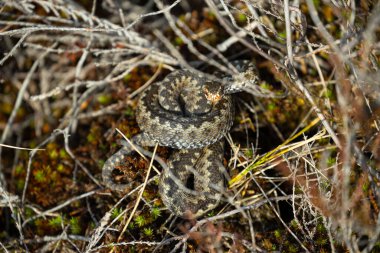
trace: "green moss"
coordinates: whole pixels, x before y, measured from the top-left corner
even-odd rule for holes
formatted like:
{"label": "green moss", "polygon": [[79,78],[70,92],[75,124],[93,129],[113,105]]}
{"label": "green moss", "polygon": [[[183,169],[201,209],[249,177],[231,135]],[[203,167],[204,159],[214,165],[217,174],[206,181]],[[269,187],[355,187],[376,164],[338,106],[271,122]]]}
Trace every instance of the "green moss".
{"label": "green moss", "polygon": [[260,87],[263,89],[270,90],[271,88],[271,86],[266,82],[264,81],[260,83]]}
{"label": "green moss", "polygon": [[245,156],[249,158],[252,158],[253,156],[253,150],[252,149],[248,149],[244,151]]}
{"label": "green moss", "polygon": [[281,32],[277,34],[279,36],[277,37],[276,38],[279,43],[285,44],[286,34],[286,32],[284,31],[282,32]]}
{"label": "green moss", "polygon": [[132,222],[130,222],[128,226],[128,229],[134,229],[135,228],[135,224]]}
{"label": "green moss", "polygon": [[136,253],[137,251],[135,246],[133,245],[131,246],[129,246],[128,249],[128,253]]}
{"label": "green moss", "polygon": [[141,227],[145,225],[147,221],[144,216],[140,215],[138,215],[134,220],[135,224],[139,227]]}
{"label": "green moss", "polygon": [[37,170],[34,174],[34,178],[37,182],[41,183],[45,182],[46,178],[46,176],[43,170]]}
{"label": "green moss", "polygon": [[70,223],[70,229],[73,234],[80,234],[81,232],[81,228],[80,224],[79,219],[78,217],[72,217],[70,220],[69,225]]}
{"label": "green moss", "polygon": [[101,169],[102,168],[105,162],[105,160],[101,159],[98,161],[98,165]]}
{"label": "green moss", "polygon": [[16,116],[20,118],[23,118],[25,116],[26,112],[25,108],[21,107],[17,110]]}
{"label": "green moss", "polygon": [[49,223],[49,224],[52,228],[56,228],[56,229],[61,227],[64,221],[63,217],[60,215],[56,217],[50,219],[48,223]]}
{"label": "green moss", "polygon": [[242,22],[247,22],[247,16],[245,14],[241,13],[239,13],[237,17],[237,19],[238,21],[244,23]]}
{"label": "green moss", "polygon": [[210,11],[209,10],[206,14],[206,17],[211,20],[215,20],[216,18],[216,17],[215,13],[214,13]]}
{"label": "green moss", "polygon": [[215,215],[215,210],[210,210],[212,211],[208,212],[207,216],[210,217],[216,216]]}
{"label": "green moss", "polygon": [[98,139],[96,135],[90,132],[87,136],[87,138],[86,136],[87,141],[91,143],[96,141]]}
{"label": "green moss", "polygon": [[27,219],[33,216],[34,214],[34,212],[31,208],[25,207],[24,214],[26,219]]}
{"label": "green moss", "polygon": [[20,180],[16,180],[16,185],[17,191],[22,191],[24,187],[25,183],[25,180],[23,179],[18,179]]}
{"label": "green moss", "polygon": [[58,151],[54,149],[50,151],[49,154],[50,159],[55,160],[57,157],[58,159],[59,153],[57,152]]}
{"label": "green moss", "polygon": [[16,176],[18,174],[22,174],[24,171],[24,166],[20,165],[18,165],[17,167],[16,165],[15,172]]}
{"label": "green moss", "polygon": [[270,103],[267,105],[267,109],[271,111],[275,110],[277,107],[278,106],[274,103]]}
{"label": "green moss", "polygon": [[142,197],[148,201],[151,199],[151,194],[147,191],[144,191],[142,196],[144,196]]}
{"label": "green moss", "polygon": [[316,245],[320,246],[324,246],[324,245],[328,244],[328,239],[325,237],[319,237],[314,241]]}
{"label": "green moss", "polygon": [[180,46],[184,44],[183,40],[179,37],[176,37],[174,41],[174,44],[178,46]]}
{"label": "green moss", "polygon": [[178,18],[179,20],[185,23],[186,21],[186,16],[184,15],[180,15]]}
{"label": "green moss", "polygon": [[151,209],[151,213],[152,217],[154,220],[161,216],[161,210],[159,208],[155,207]]}
{"label": "green moss", "polygon": [[128,106],[124,111],[124,115],[131,117],[135,116],[134,115],[134,111],[132,107]]}
{"label": "green moss", "polygon": [[10,115],[13,109],[13,105],[9,103],[2,103],[0,107],[2,112],[5,114]]}
{"label": "green moss", "polygon": [[298,230],[299,229],[299,225],[297,221],[294,219],[293,219],[290,224],[292,228]]}
{"label": "green moss", "polygon": [[373,252],[380,252],[380,241],[376,243],[375,244],[373,250]]}
{"label": "green moss", "polygon": [[151,237],[153,234],[153,229],[149,227],[150,228],[144,228],[143,231],[144,235],[149,236],[147,237]]}
{"label": "green moss", "polygon": [[63,172],[65,171],[65,168],[63,164],[58,164],[57,169],[57,171],[62,173]]}
{"label": "green moss", "polygon": [[362,185],[362,189],[364,193],[368,194],[368,192],[370,188],[370,183],[367,181],[363,183],[365,184]]}
{"label": "green moss", "polygon": [[69,156],[66,151],[65,149],[60,149],[59,152],[59,157],[62,159],[68,159],[69,157]]}
{"label": "green moss", "polygon": [[[122,212],[124,210],[121,208],[116,208],[112,210],[111,217],[113,219],[117,218]],[[120,218],[122,218],[121,216]]]}
{"label": "green moss", "polygon": [[112,95],[110,94],[103,94],[105,93],[101,94],[98,96],[97,97],[97,101],[102,105],[107,105],[111,103],[112,101]]}
{"label": "green moss", "polygon": [[290,244],[288,248],[288,252],[291,253],[293,253],[300,252],[298,247],[296,245],[292,244]]}
{"label": "green moss", "polygon": [[278,239],[282,237],[281,232],[281,231],[277,229],[277,230],[274,231],[274,236]]}
{"label": "green moss", "polygon": [[89,224],[89,228],[90,230],[94,230],[97,226],[96,226],[95,222],[91,221]]}
{"label": "green moss", "polygon": [[325,227],[322,223],[318,223],[317,226],[317,231],[320,233],[325,233],[326,232],[326,228]]}
{"label": "green moss", "polygon": [[128,82],[130,80],[132,76],[132,74],[128,73],[130,74],[125,75],[123,79],[125,81],[123,82]]}
{"label": "green moss", "polygon": [[326,98],[333,99],[334,97],[334,93],[331,89],[327,89],[324,95],[325,95]]}
{"label": "green moss", "polygon": [[335,165],[336,163],[336,158],[334,157],[329,157],[327,161],[327,166],[330,166],[328,167]]}
{"label": "green moss", "polygon": [[319,185],[321,189],[325,192],[328,192],[331,188],[330,182],[328,180],[324,180],[322,179]]}

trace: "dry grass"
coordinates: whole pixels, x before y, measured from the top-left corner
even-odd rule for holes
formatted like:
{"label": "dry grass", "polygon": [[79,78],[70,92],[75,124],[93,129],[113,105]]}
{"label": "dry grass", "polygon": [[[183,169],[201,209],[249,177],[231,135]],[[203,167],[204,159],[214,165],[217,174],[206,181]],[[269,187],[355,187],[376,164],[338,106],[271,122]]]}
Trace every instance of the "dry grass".
{"label": "dry grass", "polygon": [[[380,109],[379,62],[380,2],[374,1],[331,0],[327,1],[265,1],[241,0],[172,1],[150,0],[142,1],[2,0],[0,4],[0,118],[0,248],[6,252],[260,252],[272,251],[293,252],[379,252],[380,218],[380,158],[379,115]],[[116,129],[120,129],[128,139],[139,132],[134,116],[137,97],[145,87],[162,78],[173,69],[186,68],[213,78],[216,70],[233,74],[231,62],[236,59],[255,60],[262,80],[259,85],[238,96],[235,124],[226,139],[228,143],[225,155],[225,164],[228,169],[229,187],[223,194],[223,203],[206,217],[195,220],[185,220],[170,216],[157,195],[158,171],[149,171],[155,163],[144,160],[137,154],[129,159],[121,170],[120,178],[130,178],[135,189],[122,195],[105,189],[100,179],[101,169],[105,160],[118,149]],[[168,149],[159,147],[156,154],[164,159],[168,157]]]}

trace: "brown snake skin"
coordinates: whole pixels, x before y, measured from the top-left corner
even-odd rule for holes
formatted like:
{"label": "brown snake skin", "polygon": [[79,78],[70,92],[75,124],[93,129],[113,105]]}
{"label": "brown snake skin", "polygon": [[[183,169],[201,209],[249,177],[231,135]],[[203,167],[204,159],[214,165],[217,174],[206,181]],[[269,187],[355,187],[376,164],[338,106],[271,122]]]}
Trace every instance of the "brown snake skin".
{"label": "brown snake skin", "polygon": [[[216,207],[222,196],[225,183],[223,160],[224,143],[221,139],[230,129],[233,123],[234,113],[233,99],[231,94],[240,91],[245,84],[236,82],[230,77],[225,78],[227,84],[223,86],[219,83],[212,81],[186,70],[177,70],[168,75],[163,81],[154,83],[141,95],[137,109],[137,122],[142,132],[133,138],[132,142],[139,146],[153,146],[157,143],[162,146],[166,146],[175,149],[163,170],[160,180],[159,189],[161,197],[165,205],[174,215],[181,216],[188,214],[197,217]],[[112,179],[112,173],[116,166],[122,163],[124,158],[134,150],[127,144],[106,161],[102,170],[103,183],[112,190],[123,191],[131,190],[130,184],[116,184]],[[236,68],[246,75],[250,75],[251,79],[257,81],[256,70],[253,65],[246,62]]]}

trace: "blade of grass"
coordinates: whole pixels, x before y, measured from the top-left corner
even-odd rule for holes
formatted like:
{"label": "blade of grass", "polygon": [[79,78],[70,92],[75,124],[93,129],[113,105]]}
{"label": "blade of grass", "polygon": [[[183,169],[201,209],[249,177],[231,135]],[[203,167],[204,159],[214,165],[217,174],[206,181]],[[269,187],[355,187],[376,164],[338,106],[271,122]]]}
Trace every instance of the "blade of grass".
{"label": "blade of grass", "polygon": [[[233,187],[241,181],[249,172],[263,164],[275,159],[288,152],[305,144],[305,140],[300,143],[296,143],[290,147],[279,152],[279,151],[292,141],[300,136],[309,130],[319,122],[321,120],[318,118],[316,118],[308,125],[296,134],[286,140],[280,145],[274,149],[265,154],[250,166],[249,166],[229,181],[228,185],[231,189]],[[307,142],[313,141],[317,138],[319,138],[325,134],[325,131],[322,131],[312,138],[308,139]]]}

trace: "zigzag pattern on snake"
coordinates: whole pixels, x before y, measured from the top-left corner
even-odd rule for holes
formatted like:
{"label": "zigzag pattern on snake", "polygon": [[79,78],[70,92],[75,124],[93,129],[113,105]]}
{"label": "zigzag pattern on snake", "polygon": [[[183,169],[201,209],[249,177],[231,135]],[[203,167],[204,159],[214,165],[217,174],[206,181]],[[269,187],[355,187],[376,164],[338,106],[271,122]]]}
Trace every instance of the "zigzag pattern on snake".
{"label": "zigzag pattern on snake", "polygon": [[[231,128],[234,116],[234,104],[231,94],[242,90],[245,84],[229,76],[224,77],[224,84],[209,80],[186,70],[177,70],[168,75],[163,81],[154,83],[141,95],[137,108],[137,122],[142,132],[133,138],[132,142],[140,146],[153,146],[157,143],[162,146],[166,146],[175,149],[170,157],[161,175],[159,187],[160,195],[166,207],[174,214],[178,216],[184,216],[188,213],[193,217],[197,217],[216,207],[225,188],[225,169],[223,165],[223,157],[224,143],[221,139]],[[130,189],[130,184],[116,184],[112,179],[112,173],[116,166],[122,163],[125,156],[130,154],[133,150],[131,146],[126,144],[106,161],[102,170],[103,181],[111,190],[126,191]],[[253,83],[257,82],[256,70],[253,64],[244,61],[244,64],[235,64],[238,70]]]}

